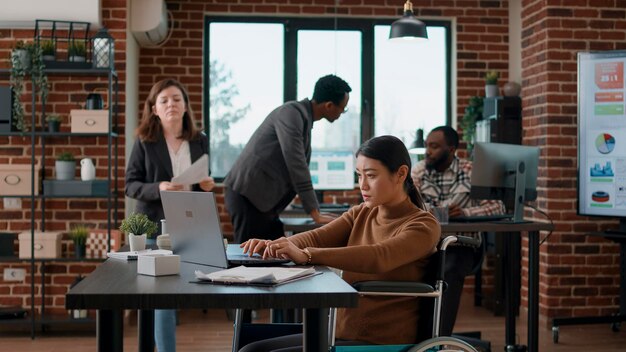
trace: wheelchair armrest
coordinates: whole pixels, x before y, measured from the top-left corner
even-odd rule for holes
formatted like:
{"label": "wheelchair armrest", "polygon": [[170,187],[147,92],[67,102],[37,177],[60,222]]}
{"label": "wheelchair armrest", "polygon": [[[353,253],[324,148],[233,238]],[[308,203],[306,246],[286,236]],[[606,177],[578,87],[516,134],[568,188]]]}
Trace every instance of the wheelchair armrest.
{"label": "wheelchair armrest", "polygon": [[373,292],[404,293],[423,294],[435,292],[435,289],[430,285],[425,283],[397,281],[362,281],[351,284],[358,292]]}

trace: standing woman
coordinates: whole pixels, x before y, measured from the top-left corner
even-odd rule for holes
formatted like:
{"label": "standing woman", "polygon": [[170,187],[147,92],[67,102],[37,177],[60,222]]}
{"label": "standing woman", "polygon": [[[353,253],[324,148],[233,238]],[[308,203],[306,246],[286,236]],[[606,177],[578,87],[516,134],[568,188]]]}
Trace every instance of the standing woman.
{"label": "standing woman", "polygon": [[[350,209],[341,216],[321,228],[272,241],[257,239],[251,239],[241,245],[246,253],[260,253],[264,256],[288,258],[296,263],[306,265],[312,264],[329,266],[343,270],[343,279],[351,284],[358,281],[378,280],[407,281],[418,282],[422,280],[427,259],[434,251],[440,237],[440,227],[436,219],[426,211],[420,195],[409,175],[411,163],[408,152],[402,141],[392,136],[374,137],[362,144],[356,154],[356,167],[363,203]],[[338,309],[337,322],[337,345],[364,344],[407,344],[417,342],[416,330],[418,315],[418,301],[410,297],[393,297],[367,296],[360,297],[358,308]],[[298,334],[260,341],[244,346],[241,351],[301,351],[302,335]]]}
{"label": "standing woman", "polygon": [[[179,175],[204,154],[208,153],[208,138],[196,128],[186,89],[175,79],[166,79],[155,83],[145,101],[141,122],[137,130],[137,139],[133,147],[126,170],[126,183],[125,192],[128,197],[137,199],[136,212],[146,214],[149,219],[158,223],[165,217],[160,196],[160,190],[173,191],[211,191],[215,184],[214,180],[210,177],[205,178],[198,184],[191,186],[169,182],[172,178]],[[155,341],[159,352],[174,351],[176,347],[175,330],[175,310],[155,310]]]}

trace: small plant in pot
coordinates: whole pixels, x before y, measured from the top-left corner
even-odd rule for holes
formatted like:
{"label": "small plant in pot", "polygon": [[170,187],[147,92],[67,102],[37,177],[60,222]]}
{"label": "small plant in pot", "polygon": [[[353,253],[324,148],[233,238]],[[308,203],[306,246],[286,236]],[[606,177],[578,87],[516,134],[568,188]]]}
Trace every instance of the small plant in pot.
{"label": "small plant in pot", "polygon": [[55,59],[55,49],[54,42],[51,40],[45,40],[40,43],[42,58],[45,61],[54,61]]}
{"label": "small plant in pot", "polygon": [[498,96],[498,89],[497,82],[498,84],[499,73],[494,70],[490,70],[492,71],[488,71],[485,75],[485,95],[487,98],[494,97]]}
{"label": "small plant in pot", "polygon": [[67,151],[59,154],[57,157],[55,164],[56,180],[70,180],[74,179],[76,166],[76,161],[72,153]]}
{"label": "small plant in pot", "polygon": [[75,252],[75,258],[85,258],[85,248],[86,240],[89,234],[89,228],[83,225],[76,225],[69,231],[69,236],[72,240],[74,244]]}
{"label": "small plant in pot", "polygon": [[120,230],[128,235],[128,239],[131,251],[140,251],[145,249],[146,243],[146,239],[151,237],[158,229],[158,225],[149,219],[145,214],[132,213],[121,222]]}
{"label": "small plant in pot", "polygon": [[86,48],[84,42],[83,42],[79,40],[73,40],[69,43],[68,50],[69,61],[74,62],[85,62],[86,60]]}
{"label": "small plant in pot", "polygon": [[48,125],[48,131],[52,133],[57,132],[59,132],[60,128],[61,118],[59,115],[55,114],[51,114],[46,117],[47,127]]}

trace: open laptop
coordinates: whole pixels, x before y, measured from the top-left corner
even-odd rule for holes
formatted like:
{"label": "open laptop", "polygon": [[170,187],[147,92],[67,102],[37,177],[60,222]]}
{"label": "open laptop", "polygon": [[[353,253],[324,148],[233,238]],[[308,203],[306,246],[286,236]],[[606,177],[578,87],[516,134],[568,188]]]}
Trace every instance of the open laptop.
{"label": "open laptop", "polygon": [[217,206],[213,192],[208,192],[161,191],[161,198],[165,215],[167,227],[171,239],[173,252],[181,256],[181,261],[191,263],[215,267],[224,268],[240,265],[276,265],[291,262],[285,259],[271,258],[264,259],[260,256],[256,255],[252,257],[241,253],[237,254],[227,253],[224,244]]}

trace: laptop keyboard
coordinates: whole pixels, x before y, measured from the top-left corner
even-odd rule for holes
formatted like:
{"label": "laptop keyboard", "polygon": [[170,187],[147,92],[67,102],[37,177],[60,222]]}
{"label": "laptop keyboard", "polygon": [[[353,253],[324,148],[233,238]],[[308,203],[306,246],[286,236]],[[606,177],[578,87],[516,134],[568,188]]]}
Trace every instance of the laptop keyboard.
{"label": "laptop keyboard", "polygon": [[493,215],[486,215],[468,216],[450,217],[449,220],[451,222],[486,222],[491,221],[504,220],[512,218],[512,215],[508,214],[497,214]]}

